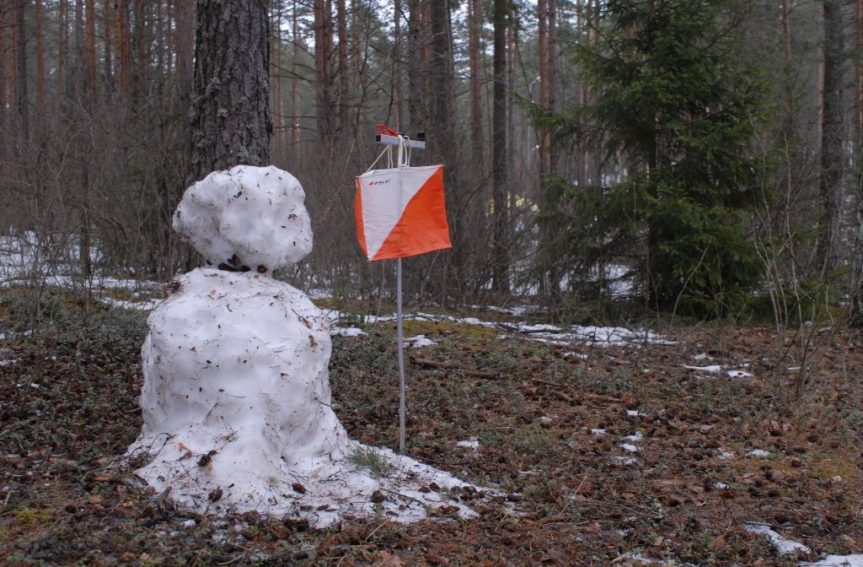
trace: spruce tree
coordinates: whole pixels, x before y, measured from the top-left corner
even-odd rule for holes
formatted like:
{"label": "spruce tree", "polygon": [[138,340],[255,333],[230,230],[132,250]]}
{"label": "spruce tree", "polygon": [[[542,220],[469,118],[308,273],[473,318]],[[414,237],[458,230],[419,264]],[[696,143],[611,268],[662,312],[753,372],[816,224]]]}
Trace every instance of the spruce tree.
{"label": "spruce tree", "polygon": [[763,89],[754,70],[736,57],[731,1],[721,0],[610,0],[605,4],[599,44],[576,47],[576,58],[595,95],[588,105],[571,109],[567,115],[551,117],[560,138],[590,139],[604,147],[607,168],[626,169],[623,182],[595,188],[551,186],[550,207],[543,211],[540,220],[569,235],[548,255],[571,256],[588,263],[600,252],[627,255],[637,249],[638,269],[650,307],[661,310],[675,309],[699,316],[716,316],[740,305],[760,274],[758,259],[748,237],[745,210],[758,180],[751,146],[760,114]]}

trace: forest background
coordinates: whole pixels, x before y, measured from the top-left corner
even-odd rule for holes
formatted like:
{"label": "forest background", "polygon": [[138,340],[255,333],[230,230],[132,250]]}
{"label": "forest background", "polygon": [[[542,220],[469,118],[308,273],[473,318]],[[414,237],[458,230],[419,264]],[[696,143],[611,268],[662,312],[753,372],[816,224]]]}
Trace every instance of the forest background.
{"label": "forest background", "polygon": [[[778,1],[422,0],[260,0],[237,10],[267,9],[267,64],[261,85],[269,90],[268,118],[254,127],[269,144],[269,162],[295,174],[302,181],[316,231],[315,252],[285,277],[303,286],[370,301],[392,292],[393,266],[365,262],[353,237],[353,176],[367,169],[381,150],[374,140],[375,125],[382,122],[410,135],[425,132],[430,146],[414,163],[445,162],[453,249],[408,261],[406,288],[414,300],[456,305],[529,294],[564,314],[589,302],[595,317],[663,312],[695,317],[770,318],[784,325],[836,313],[863,322],[863,215],[863,0]],[[33,283],[42,283],[52,265],[72,266],[83,287],[95,272],[166,279],[195,260],[170,229],[171,216],[184,189],[212,169],[195,158],[201,96],[244,81],[197,86],[195,45],[210,4],[201,0],[0,0],[0,230],[37,236]]]}

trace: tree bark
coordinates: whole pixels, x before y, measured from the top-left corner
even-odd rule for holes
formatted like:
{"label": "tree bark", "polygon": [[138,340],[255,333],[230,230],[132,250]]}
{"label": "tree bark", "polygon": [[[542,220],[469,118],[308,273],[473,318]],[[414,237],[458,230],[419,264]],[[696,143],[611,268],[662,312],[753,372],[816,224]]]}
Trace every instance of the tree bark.
{"label": "tree bark", "polygon": [[272,129],[272,120],[269,101],[269,68],[268,17],[266,0],[249,0],[245,2],[222,2],[210,0],[197,0],[197,17],[196,52],[191,126],[192,130],[191,174],[197,180],[212,171],[226,169],[238,164],[262,166],[270,162],[269,142]]}
{"label": "tree bark", "polygon": [[292,68],[291,91],[291,144],[292,148],[296,153],[299,142],[300,125],[298,115],[297,115],[299,95],[298,87],[299,83],[299,60],[301,49],[299,38],[299,32],[297,0],[294,0],[292,8]]}
{"label": "tree bark", "polygon": [[[7,88],[8,82],[6,64],[6,14],[5,12],[6,8],[4,0],[0,0],[0,132],[2,132],[6,117],[7,99]],[[4,148],[0,150],[0,159],[4,154]]]}
{"label": "tree bark", "polygon": [[494,209],[492,246],[493,264],[493,290],[500,292],[509,291],[509,264],[507,231],[509,222],[507,197],[508,185],[506,156],[507,152],[506,117],[507,106],[506,95],[506,84],[507,56],[506,33],[509,8],[509,0],[493,0],[493,99],[492,138],[492,189]]}
{"label": "tree bark", "polygon": [[821,171],[819,187],[822,208],[816,252],[822,275],[829,273],[837,266],[836,231],[839,214],[839,204],[844,174],[843,155],[844,84],[843,75],[843,55],[844,47],[841,0],[823,0],[824,20],[824,49],[821,139]]}
{"label": "tree bark", "polygon": [[94,95],[97,83],[96,46],[95,4],[95,0],[86,0],[85,6],[86,20],[85,49],[86,87],[88,91],[88,96],[94,99]]}
{"label": "tree bark", "polygon": [[407,0],[409,13],[407,46],[409,63],[408,68],[408,125],[411,130],[425,130],[423,94],[422,89],[422,51],[423,43],[421,7],[420,0]]}
{"label": "tree bark", "polygon": [[195,3],[188,0],[178,0],[176,7],[176,91],[175,95],[180,108],[185,109],[189,103],[190,96],[193,88],[195,46],[194,48],[195,26]]}
{"label": "tree bark", "polygon": [[113,40],[112,36],[114,27],[113,20],[113,0],[103,0],[102,5],[102,22],[104,39],[103,42],[103,55],[105,83],[108,94],[113,93],[114,85],[114,75],[113,71],[114,65]]}
{"label": "tree bark", "polygon": [[469,0],[468,4],[469,16],[469,57],[470,79],[471,135],[473,150],[473,162],[481,180],[485,180],[485,147],[481,91],[482,87],[482,64],[481,55],[482,43],[481,39],[483,22],[482,5],[481,0]]}
{"label": "tree bark", "polygon": [[27,68],[27,52],[26,45],[27,41],[26,26],[26,9],[29,1],[20,1],[16,13],[16,30],[17,34],[16,59],[17,70],[16,75],[16,98],[19,122],[23,141],[29,140],[30,136],[29,119],[29,106]]}
{"label": "tree bark", "polygon": [[396,131],[402,131],[404,126],[403,109],[403,69],[404,65],[402,44],[403,40],[402,33],[402,0],[394,0],[393,5],[394,29],[392,56],[392,64],[391,87],[393,107],[391,113],[394,120]]}
{"label": "tree bark", "polygon": [[316,115],[319,140],[327,140],[333,132],[334,105],[332,99],[332,86],[333,80],[330,59],[332,52],[332,9],[330,0],[314,0],[314,18],[315,48],[314,53],[317,83],[316,88]]}
{"label": "tree bark", "polygon": [[338,126],[339,132],[343,134],[348,132],[349,128],[350,79],[349,75],[348,54],[347,13],[345,0],[337,0],[338,69],[339,79],[338,108]]}
{"label": "tree bark", "polygon": [[38,136],[40,137],[45,123],[46,101],[46,92],[45,83],[46,79],[45,64],[44,10],[44,5],[43,0],[35,0],[36,40],[36,111]]}

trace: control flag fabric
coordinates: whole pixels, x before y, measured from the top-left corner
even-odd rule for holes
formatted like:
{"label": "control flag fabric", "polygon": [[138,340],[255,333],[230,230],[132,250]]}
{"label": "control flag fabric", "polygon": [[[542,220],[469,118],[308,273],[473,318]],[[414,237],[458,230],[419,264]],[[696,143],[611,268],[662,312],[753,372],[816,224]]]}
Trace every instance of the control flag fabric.
{"label": "control flag fabric", "polygon": [[357,237],[362,250],[370,261],[407,257],[451,247],[445,206],[443,176],[443,165],[419,167],[405,167],[390,169],[370,170],[356,178],[355,216]]}

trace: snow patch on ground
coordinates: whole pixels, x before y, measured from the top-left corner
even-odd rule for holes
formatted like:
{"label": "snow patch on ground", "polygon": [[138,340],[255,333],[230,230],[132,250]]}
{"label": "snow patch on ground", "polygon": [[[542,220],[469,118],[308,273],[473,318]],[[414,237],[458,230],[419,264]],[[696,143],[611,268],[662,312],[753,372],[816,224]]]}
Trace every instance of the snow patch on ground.
{"label": "snow patch on ground", "polygon": [[429,339],[424,335],[418,335],[413,337],[406,337],[404,340],[410,347],[415,348],[420,348],[424,347],[435,346],[437,343]]}
{"label": "snow patch on ground", "polygon": [[145,311],[151,311],[157,307],[161,302],[161,300],[155,299],[147,300],[136,302],[133,301],[119,300],[109,297],[103,297],[99,300],[105,304],[112,307],[132,310]]}
{"label": "snow patch on ground", "polygon": [[762,449],[753,449],[747,453],[747,455],[758,458],[766,458],[770,456],[770,452],[767,451]]}
{"label": "snow patch on ground", "polygon": [[472,450],[478,450],[480,446],[479,440],[475,437],[471,437],[470,439],[458,441],[455,446]]}
{"label": "snow patch on ground", "polygon": [[841,556],[835,555],[829,555],[823,559],[817,562],[805,562],[799,563],[800,567],[863,567],[863,554],[854,554],[852,555]]}
{"label": "snow patch on ground", "polygon": [[[650,344],[671,345],[676,344],[649,330],[632,330],[621,327],[580,326],[578,325],[564,326],[549,324],[529,324],[521,322],[510,323],[485,321],[475,317],[455,317],[447,315],[418,312],[404,314],[404,320],[424,320],[434,322],[447,322],[499,329],[525,336],[531,340],[557,346],[570,346],[574,344],[586,344],[597,347]],[[363,315],[363,323],[368,324],[396,321],[396,314],[389,315]],[[343,320],[349,321],[353,319],[338,310],[328,310],[327,314],[335,329],[339,329],[339,322]],[[563,356],[571,355],[582,358],[587,356],[579,353],[567,353]],[[502,335],[503,339],[512,335]]]}
{"label": "snow patch on ground", "polygon": [[[717,364],[717,365],[698,366],[690,365],[683,365],[683,368],[689,370],[699,373],[705,373],[712,376],[700,375],[696,374],[696,378],[704,379],[709,377],[711,378],[715,375],[722,374],[723,370],[722,366]],[[747,378],[752,377],[752,374],[744,370],[736,369],[731,369],[724,371],[725,375],[731,378]],[[706,355],[702,355],[706,358],[702,358],[699,360],[704,360],[709,357]],[[748,366],[748,364],[744,364],[744,366]]]}
{"label": "snow patch on ground", "polygon": [[364,331],[358,328],[354,327],[332,327],[330,331],[331,335],[337,336],[354,337],[365,335],[367,334]]}
{"label": "snow patch on ground", "polygon": [[799,552],[807,553],[811,552],[810,548],[800,543],[785,538],[765,524],[753,523],[748,523],[745,528],[748,532],[758,534],[767,537],[780,555],[784,555]]}

